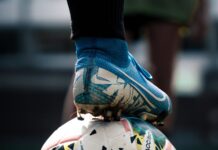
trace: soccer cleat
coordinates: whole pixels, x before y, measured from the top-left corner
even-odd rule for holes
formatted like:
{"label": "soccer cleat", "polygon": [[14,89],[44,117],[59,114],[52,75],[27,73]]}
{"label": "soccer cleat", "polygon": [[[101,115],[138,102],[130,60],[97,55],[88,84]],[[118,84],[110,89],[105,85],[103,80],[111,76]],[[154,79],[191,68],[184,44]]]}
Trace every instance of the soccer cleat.
{"label": "soccer cleat", "polygon": [[171,102],[167,94],[154,85],[150,80],[152,80],[152,77],[149,72],[142,68],[136,61],[129,52],[129,62],[128,66],[122,68],[114,64],[109,61],[101,54],[96,53],[92,55],[87,55],[78,59],[76,66],[76,73],[74,81],[74,86],[73,90],[74,94],[74,102],[77,108],[78,114],[80,117],[80,114],[90,113],[95,116],[99,116],[101,115],[107,120],[119,120],[120,115],[131,116],[135,116],[153,122],[162,122],[171,110],[172,109]]}

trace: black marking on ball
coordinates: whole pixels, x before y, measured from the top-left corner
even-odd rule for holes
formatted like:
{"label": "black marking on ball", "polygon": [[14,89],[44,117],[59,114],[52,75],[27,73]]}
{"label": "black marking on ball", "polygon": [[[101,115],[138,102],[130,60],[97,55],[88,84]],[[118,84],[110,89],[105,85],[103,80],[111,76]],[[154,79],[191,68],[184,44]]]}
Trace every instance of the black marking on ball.
{"label": "black marking on ball", "polygon": [[73,143],[68,146],[71,150],[74,150],[74,143]]}
{"label": "black marking on ball", "polygon": [[131,137],[130,138],[132,144],[136,138],[136,135],[135,135]]}
{"label": "black marking on ball", "polygon": [[94,129],[90,134],[90,136],[91,136],[97,133],[98,132]]}
{"label": "black marking on ball", "polygon": [[137,144],[142,145],[141,141],[137,138]]}
{"label": "black marking on ball", "polygon": [[106,150],[108,149],[104,146],[102,146],[102,150]]}

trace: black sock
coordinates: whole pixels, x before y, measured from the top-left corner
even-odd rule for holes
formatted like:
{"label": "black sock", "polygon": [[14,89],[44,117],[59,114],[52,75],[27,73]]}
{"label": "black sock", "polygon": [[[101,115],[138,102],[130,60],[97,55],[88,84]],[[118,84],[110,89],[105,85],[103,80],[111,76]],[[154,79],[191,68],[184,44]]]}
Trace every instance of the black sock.
{"label": "black sock", "polygon": [[67,0],[71,14],[72,24],[73,38],[75,39],[79,37],[92,37],[111,38],[117,38],[124,39],[124,34],[123,13],[123,8],[124,0]]}

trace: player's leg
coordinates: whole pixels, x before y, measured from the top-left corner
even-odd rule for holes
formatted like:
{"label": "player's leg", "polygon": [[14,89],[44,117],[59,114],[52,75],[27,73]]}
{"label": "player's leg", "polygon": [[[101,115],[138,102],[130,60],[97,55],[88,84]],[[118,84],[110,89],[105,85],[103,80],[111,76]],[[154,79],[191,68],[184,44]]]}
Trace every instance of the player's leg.
{"label": "player's leg", "polygon": [[[150,44],[151,52],[151,59],[153,67],[153,71],[155,78],[155,83],[162,89],[171,97],[175,97],[174,96],[171,88],[172,86],[173,65],[176,57],[177,52],[180,48],[181,38],[179,34],[179,28],[182,26],[187,26],[193,18],[194,13],[196,8],[197,0],[186,0],[179,2],[174,0],[170,0],[167,2],[159,2],[151,4],[152,8],[158,8],[151,11],[151,20],[153,16],[153,18],[148,25],[148,35]],[[172,131],[174,117],[176,112],[175,110],[172,115],[165,120],[165,126],[163,129],[166,133]],[[175,98],[173,98],[173,108],[176,108],[176,103]]]}
{"label": "player's leg", "polygon": [[[179,25],[173,23],[165,22],[157,22],[153,23],[150,23],[148,27],[148,34],[150,45],[151,50],[150,52],[151,56],[152,68],[154,76],[154,80],[157,85],[158,86],[162,89],[164,89],[167,94],[171,96],[169,97],[174,97],[171,87],[172,83],[172,78],[175,58],[178,50],[180,46],[180,37],[178,33]],[[173,114],[169,117],[167,119],[165,122],[166,127],[168,130],[173,128],[172,127],[173,117],[176,109],[175,108]],[[173,107],[174,109],[176,105],[175,97],[172,103],[173,103]]]}
{"label": "player's leg", "polygon": [[151,82],[152,76],[138,64],[128,51],[127,43],[124,39],[123,16],[123,0],[103,0],[105,1],[97,0],[90,1],[80,0],[68,0],[72,21],[72,25],[73,33],[76,45],[77,58],[76,71],[73,90],[75,103],[79,113],[91,113],[96,116],[98,115],[102,115],[107,118],[116,117],[121,115],[121,112],[127,115],[134,115],[152,121],[163,120],[171,110],[171,102],[168,96]]}
{"label": "player's leg", "polygon": [[180,46],[180,39],[178,31],[179,27],[179,25],[173,23],[163,22],[157,22],[155,23],[150,23],[148,27],[148,35],[150,44],[151,52],[150,50],[151,55],[152,67],[155,82],[160,88],[165,89],[165,92],[172,96],[171,81],[174,62],[175,57],[178,50]]}

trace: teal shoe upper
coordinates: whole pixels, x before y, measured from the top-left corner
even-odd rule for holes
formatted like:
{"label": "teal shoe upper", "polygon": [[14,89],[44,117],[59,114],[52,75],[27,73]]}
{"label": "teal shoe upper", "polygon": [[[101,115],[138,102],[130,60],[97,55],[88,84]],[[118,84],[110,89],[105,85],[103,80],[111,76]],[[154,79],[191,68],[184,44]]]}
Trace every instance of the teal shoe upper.
{"label": "teal shoe upper", "polygon": [[[76,72],[83,68],[93,68],[90,79],[95,76],[96,80],[100,80],[97,84],[98,88],[96,89],[102,89],[103,91],[106,89],[113,89],[112,86],[116,90],[108,92],[115,97],[124,91],[127,85],[131,85],[138,94],[134,95],[129,95],[130,98],[126,98],[128,101],[131,97],[131,102],[132,108],[136,108],[134,111],[135,114],[139,114],[145,111],[144,107],[140,107],[145,105],[147,112],[161,117],[159,118],[164,118],[171,112],[172,108],[171,101],[165,92],[160,89],[151,82],[152,78],[151,74],[146,70],[141,67],[130,53],[128,53],[128,60],[124,63],[122,63],[126,65],[117,65],[110,56],[106,55],[108,54],[103,51],[98,49],[92,48],[82,50],[84,51],[80,54],[76,64]],[[106,77],[98,75],[98,69],[95,68],[101,68],[111,73],[111,76],[116,75],[116,82],[106,82],[110,80]],[[123,86],[121,89],[117,89],[116,84],[120,84],[122,81]],[[123,97],[127,97],[124,94]],[[139,107],[136,106],[142,105]],[[106,94],[105,100],[107,96]]]}

